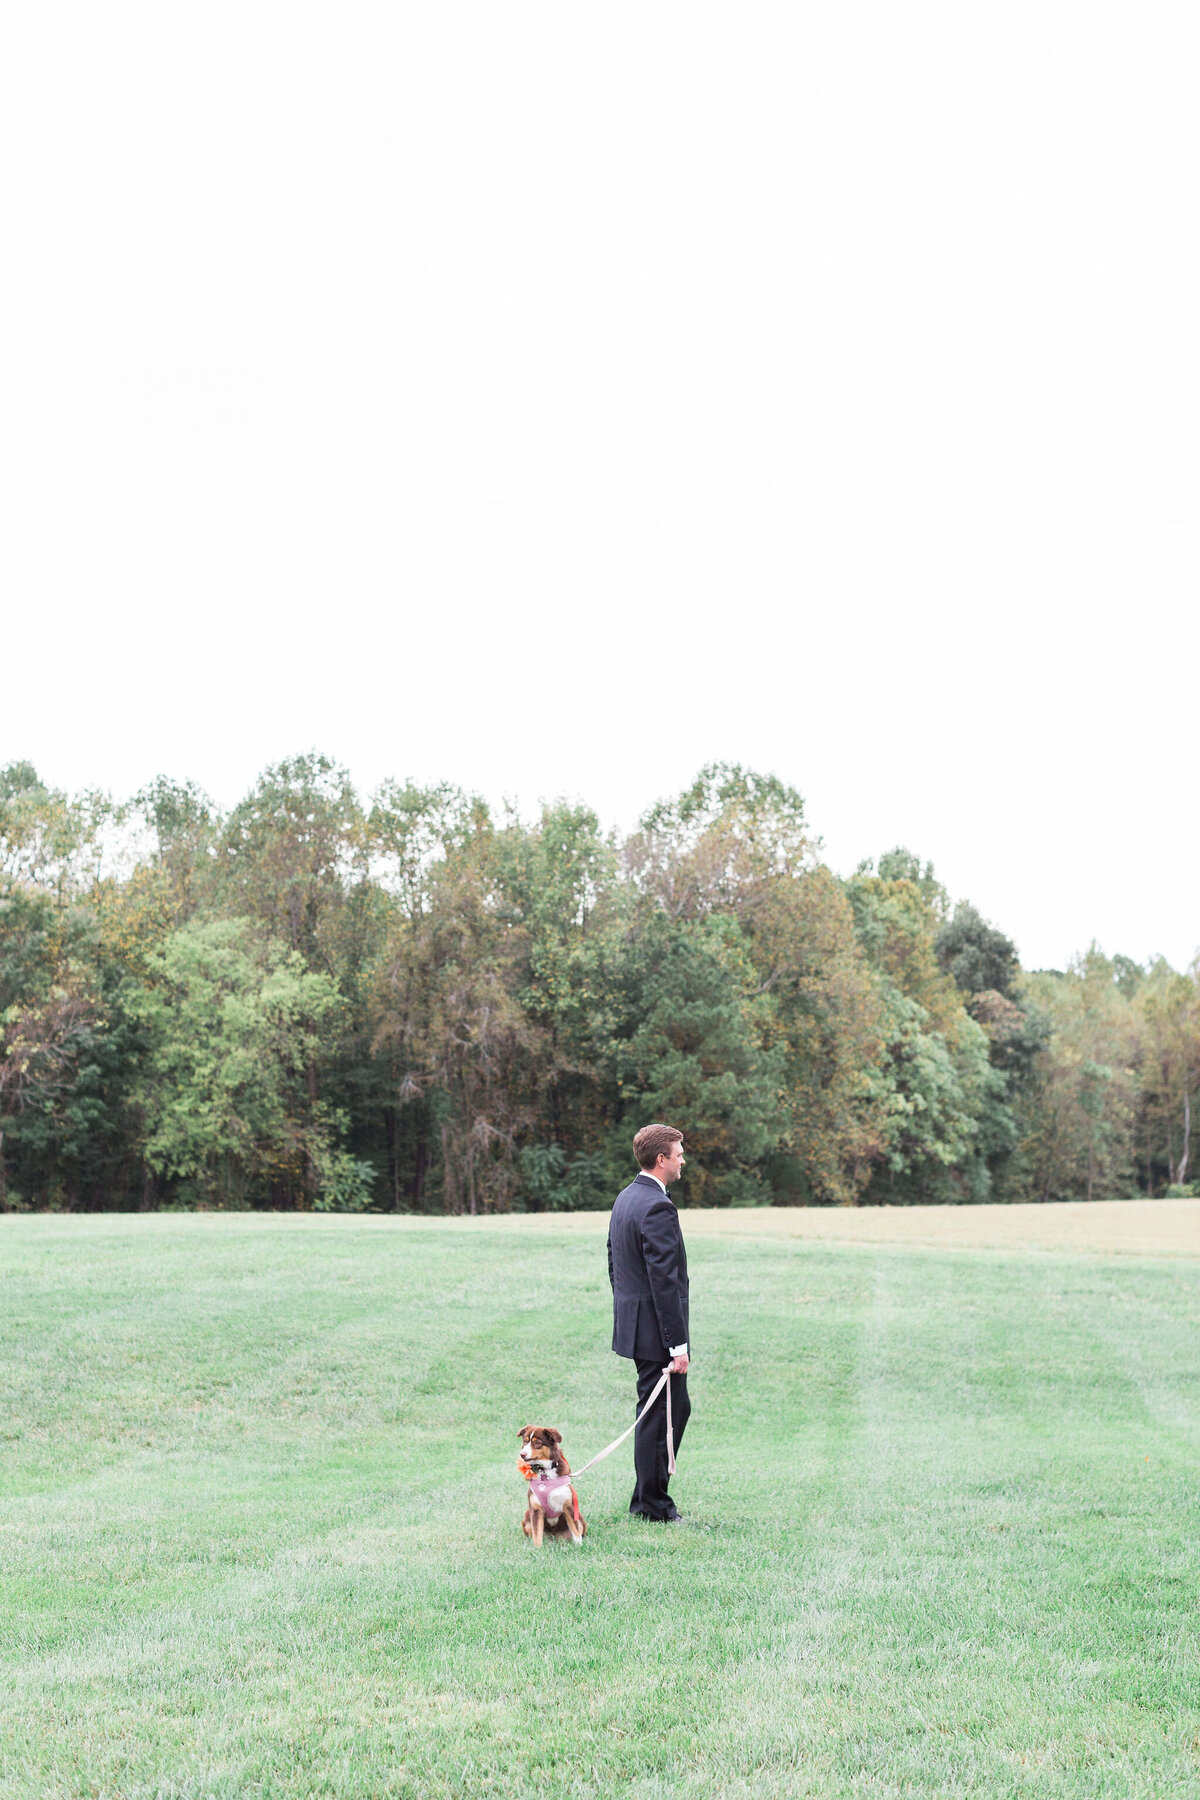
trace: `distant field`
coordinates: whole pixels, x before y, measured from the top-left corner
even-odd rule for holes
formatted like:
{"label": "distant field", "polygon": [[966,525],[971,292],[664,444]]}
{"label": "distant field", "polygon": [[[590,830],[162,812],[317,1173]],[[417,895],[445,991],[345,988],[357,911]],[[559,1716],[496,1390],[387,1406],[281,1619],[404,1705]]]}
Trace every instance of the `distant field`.
{"label": "distant field", "polygon": [[628,1519],[625,1451],[584,1480],[587,1544],[534,1551],[521,1536],[515,1431],[532,1416],[559,1425],[576,1462],[612,1437],[628,1417],[628,1368],[609,1355],[601,1216],[464,1221],[197,1216],[0,1218],[0,1665],[3,1671],[0,1795],[179,1800],[337,1796],[735,1797],[1200,1795],[1200,1268],[1196,1202],[1134,1203],[1093,1207],[686,1215],[695,1297],[694,1417],[676,1486],[686,1525],[666,1530]]}
{"label": "distant field", "polygon": [[[1200,1200],[1130,1200],[1095,1203],[845,1208],[771,1208],[683,1211],[687,1237],[801,1238],[814,1243],[909,1246],[946,1249],[1064,1250],[1076,1253],[1200,1257]],[[583,1213],[555,1217],[563,1229],[602,1234],[607,1230],[607,1214]],[[495,1224],[518,1232],[545,1228],[545,1215],[513,1215]],[[475,1229],[473,1222],[463,1220],[464,1229]]]}

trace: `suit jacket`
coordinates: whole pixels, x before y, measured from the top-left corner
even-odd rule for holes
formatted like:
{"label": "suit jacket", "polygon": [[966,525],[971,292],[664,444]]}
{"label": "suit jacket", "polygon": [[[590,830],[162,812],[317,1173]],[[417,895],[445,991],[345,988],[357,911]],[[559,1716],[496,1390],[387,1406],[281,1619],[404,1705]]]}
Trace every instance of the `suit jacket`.
{"label": "suit jacket", "polygon": [[614,1300],[613,1351],[619,1355],[639,1359],[656,1358],[665,1363],[672,1348],[689,1342],[689,1289],[685,1245],[676,1207],[653,1177],[641,1172],[614,1202],[608,1240],[609,1271]]}

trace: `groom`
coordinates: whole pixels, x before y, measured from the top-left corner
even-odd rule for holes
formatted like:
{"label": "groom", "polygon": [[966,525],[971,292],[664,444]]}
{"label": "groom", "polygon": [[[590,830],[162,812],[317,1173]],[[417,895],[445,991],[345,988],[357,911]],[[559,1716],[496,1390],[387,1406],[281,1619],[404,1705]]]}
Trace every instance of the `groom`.
{"label": "groom", "polygon": [[[632,1142],[640,1173],[618,1197],[612,1211],[608,1243],[609,1270],[614,1299],[613,1352],[636,1361],[639,1412],[668,1364],[675,1451],[679,1448],[690,1412],[685,1375],[689,1365],[687,1261],[679,1219],[667,1188],[680,1177],[684,1163],[681,1131],[656,1122],[640,1129]],[[635,1432],[636,1483],[629,1510],[656,1522],[676,1522],[681,1517],[668,1493],[666,1394],[665,1388]]]}

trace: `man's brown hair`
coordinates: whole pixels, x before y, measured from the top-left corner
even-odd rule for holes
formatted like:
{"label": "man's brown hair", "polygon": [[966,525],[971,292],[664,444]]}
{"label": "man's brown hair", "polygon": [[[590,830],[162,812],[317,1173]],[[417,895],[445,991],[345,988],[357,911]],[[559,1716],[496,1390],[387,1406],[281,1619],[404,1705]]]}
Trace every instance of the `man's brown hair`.
{"label": "man's brown hair", "polygon": [[683,1133],[674,1127],[659,1123],[652,1123],[640,1128],[633,1140],[633,1152],[640,1167],[645,1170],[653,1170],[659,1154],[670,1155],[676,1143],[682,1141]]}

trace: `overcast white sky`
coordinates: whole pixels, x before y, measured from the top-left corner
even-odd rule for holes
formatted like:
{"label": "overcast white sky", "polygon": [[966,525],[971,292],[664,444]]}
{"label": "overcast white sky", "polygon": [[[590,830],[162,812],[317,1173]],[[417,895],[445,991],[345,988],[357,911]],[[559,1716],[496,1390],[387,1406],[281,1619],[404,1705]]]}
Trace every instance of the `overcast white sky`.
{"label": "overcast white sky", "polygon": [[157,772],[192,777],[231,803],[270,759],[314,745],[345,761],[365,788],[389,772],[538,800],[581,796],[620,826],[718,756],[773,770],[800,788],[836,869],[903,841],[1014,936],[1027,966],[1058,964],[1087,943],[1187,963],[1200,944],[1195,806],[1200,365],[1195,8],[1182,4],[898,4],[580,5],[54,5],[15,7],[0,50],[0,585],[0,761],[30,756],[48,781],[129,792]]}

